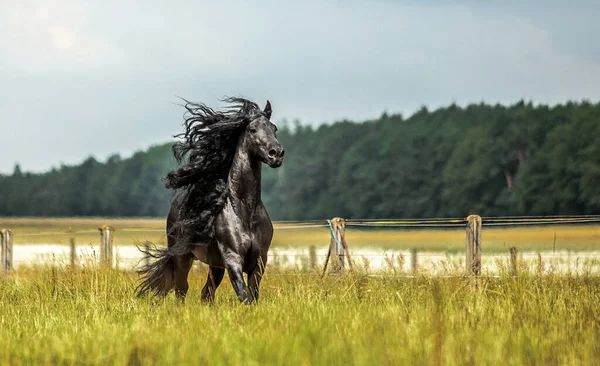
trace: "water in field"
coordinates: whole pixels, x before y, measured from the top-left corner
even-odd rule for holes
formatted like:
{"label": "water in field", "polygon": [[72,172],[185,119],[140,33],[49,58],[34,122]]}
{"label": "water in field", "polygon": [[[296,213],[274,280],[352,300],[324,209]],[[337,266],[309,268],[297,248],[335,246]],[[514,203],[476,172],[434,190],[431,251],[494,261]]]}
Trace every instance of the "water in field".
{"label": "water in field", "polygon": [[[520,271],[526,269],[532,272],[584,274],[600,274],[600,251],[575,252],[571,251],[558,251],[554,252],[523,252],[518,254],[517,266]],[[415,264],[412,251],[407,250],[395,250],[371,248],[360,248],[351,251],[350,256],[355,267],[361,271],[374,274],[383,272],[412,274]],[[14,245],[13,264],[15,270],[22,266],[41,265],[69,265],[71,260],[70,246],[66,245],[42,244],[33,245]],[[417,251],[416,267],[417,273],[434,275],[455,274],[465,269],[465,253],[448,253],[436,251]],[[275,248],[270,251],[267,267],[304,270],[312,267],[309,248]],[[113,253],[115,266],[124,270],[134,270],[141,262],[142,254],[134,245],[114,246]],[[482,258],[482,273],[489,275],[497,275],[511,268],[509,254],[493,252],[486,255],[484,251]],[[76,264],[80,266],[97,262],[99,257],[99,246],[88,245],[76,247]],[[323,268],[327,254],[328,247],[317,248],[314,256],[314,268]],[[329,263],[335,262],[333,257]]]}

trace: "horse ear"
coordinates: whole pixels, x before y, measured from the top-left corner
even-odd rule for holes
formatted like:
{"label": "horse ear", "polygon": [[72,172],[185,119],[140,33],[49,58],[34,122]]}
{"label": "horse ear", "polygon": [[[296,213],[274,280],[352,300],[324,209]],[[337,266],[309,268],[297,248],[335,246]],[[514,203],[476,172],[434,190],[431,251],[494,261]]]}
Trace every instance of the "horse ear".
{"label": "horse ear", "polygon": [[270,119],[272,113],[272,109],[271,106],[270,101],[267,100],[267,101],[266,105],[264,109],[264,113],[265,113],[268,119]]}

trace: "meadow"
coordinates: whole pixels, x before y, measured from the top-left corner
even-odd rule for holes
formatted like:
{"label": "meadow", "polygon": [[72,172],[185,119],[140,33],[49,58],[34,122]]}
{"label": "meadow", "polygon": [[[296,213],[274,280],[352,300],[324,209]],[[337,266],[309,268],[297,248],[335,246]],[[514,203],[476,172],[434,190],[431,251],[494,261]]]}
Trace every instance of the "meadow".
{"label": "meadow", "polygon": [[[100,268],[94,258],[89,258],[73,268],[61,261],[50,265],[22,265],[9,276],[0,276],[0,364],[84,364],[88,365],[189,364],[301,365],[366,364],[469,365],[594,364],[600,357],[600,279],[589,270],[561,274],[548,265],[542,272],[533,265],[522,265],[517,276],[510,276],[508,261],[499,262],[499,276],[484,276],[476,281],[464,275],[461,264],[451,265],[440,274],[433,276],[425,272],[409,273],[392,267],[372,274],[359,265],[356,272],[321,278],[319,269],[292,270],[270,263],[262,284],[259,304],[248,307],[239,304],[227,277],[218,291],[215,305],[200,302],[199,293],[206,277],[206,266],[194,266],[190,275],[190,291],[185,304],[178,303],[172,295],[161,301],[133,296],[138,276],[131,271]],[[106,223],[115,227],[115,245],[128,246],[148,240],[164,245],[163,220],[143,219],[62,218],[58,219],[0,218],[0,227],[12,228],[16,246],[26,244],[66,244],[73,236],[79,245],[99,242],[98,228]],[[510,245],[537,251],[599,249],[599,226],[566,226],[506,229],[483,228],[484,252],[505,252]],[[419,248],[423,250],[464,251],[465,229],[431,230],[356,229],[347,228],[347,239],[351,248]],[[326,247],[330,241],[328,227],[293,229],[277,223],[273,248]]]}
{"label": "meadow", "polygon": [[600,282],[598,278],[548,275],[542,276],[524,272],[517,277],[481,278],[476,285],[472,279],[458,276],[449,278],[431,277],[402,278],[391,275],[369,277],[363,274],[321,277],[313,272],[266,270],[259,305],[243,306],[238,303],[227,277],[218,291],[215,304],[211,306],[199,301],[199,293],[206,275],[203,269],[195,269],[190,277],[190,291],[185,304],[179,304],[171,294],[162,301],[133,297],[137,278],[133,273],[102,269],[92,264],[76,270],[66,267],[32,267],[0,280],[0,364],[18,365],[33,364],[47,365],[68,364],[104,365],[178,364],[311,365],[353,364],[360,365],[470,365],[594,364],[600,357]]}
{"label": "meadow", "polygon": [[[13,231],[15,245],[24,244],[68,244],[70,238],[74,238],[78,245],[97,244],[99,240],[98,228],[105,224],[115,228],[115,245],[128,245],[139,244],[149,241],[162,246],[167,242],[164,232],[165,219],[145,218],[0,218],[0,228],[9,228]],[[512,245],[522,251],[551,251],[556,250],[579,251],[600,251],[600,225],[566,225],[562,224],[531,227],[519,226],[504,228],[484,227],[482,237],[482,246],[486,252],[507,252]],[[465,229],[461,228],[444,229],[428,228],[408,229],[404,228],[358,227],[346,227],[349,248],[410,249],[415,248],[426,251],[461,252],[465,250]],[[313,245],[328,247],[330,232],[328,227],[309,227],[290,229],[293,224],[275,223],[275,231],[272,248],[308,247]]]}

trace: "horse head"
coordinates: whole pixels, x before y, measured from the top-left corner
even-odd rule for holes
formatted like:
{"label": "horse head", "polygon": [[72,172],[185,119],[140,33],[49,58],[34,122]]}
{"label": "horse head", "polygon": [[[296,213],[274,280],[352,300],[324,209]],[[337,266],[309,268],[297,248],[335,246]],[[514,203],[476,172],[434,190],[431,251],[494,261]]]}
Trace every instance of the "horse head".
{"label": "horse head", "polygon": [[268,100],[263,112],[259,109],[253,109],[249,114],[249,122],[246,128],[245,140],[246,148],[250,155],[254,158],[267,164],[272,168],[278,168],[283,164],[284,156],[284,149],[276,137],[277,127],[270,120],[272,111],[270,102]]}

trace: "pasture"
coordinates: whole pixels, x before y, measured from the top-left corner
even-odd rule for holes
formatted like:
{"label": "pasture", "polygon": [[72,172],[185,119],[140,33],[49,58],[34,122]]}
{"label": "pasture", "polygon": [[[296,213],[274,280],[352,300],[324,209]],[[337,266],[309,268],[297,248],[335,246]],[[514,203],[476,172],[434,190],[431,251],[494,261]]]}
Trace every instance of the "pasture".
{"label": "pasture", "polygon": [[[581,270],[561,271],[554,252],[592,253],[600,250],[599,225],[505,228],[483,228],[483,276],[477,280],[464,275],[465,229],[346,229],[348,243],[355,256],[357,273],[320,277],[320,270],[285,266],[271,258],[261,288],[261,296],[258,306],[241,306],[227,278],[218,290],[214,306],[200,302],[200,290],[206,277],[206,266],[196,265],[190,275],[190,290],[185,304],[179,304],[171,293],[164,301],[134,297],[137,275],[126,268],[102,269],[92,256],[82,258],[75,269],[64,261],[20,263],[11,275],[0,277],[0,364],[244,364],[248,365],[410,364],[458,365],[467,364],[593,364],[600,356],[600,281],[597,257],[581,264]],[[115,250],[136,251],[135,245],[148,240],[164,245],[164,220],[151,219],[62,218],[58,219],[0,218],[0,227],[9,227],[14,233],[15,263],[21,248],[66,247],[73,236],[79,247],[99,245],[99,227],[106,223],[115,227]],[[376,273],[369,270],[369,259],[357,253],[368,250],[400,253],[416,247],[422,253],[442,253],[438,272],[410,272],[408,264],[403,267],[388,259]],[[276,225],[273,254],[314,246],[323,251],[328,247],[330,235],[328,227],[292,228],[284,223]],[[509,262],[498,255],[507,254],[509,246],[550,256],[547,263],[537,262],[537,256],[520,262],[518,276],[511,276]],[[495,276],[488,276],[492,264]]]}
{"label": "pasture", "polygon": [[89,265],[82,270],[42,267],[23,269],[11,278],[0,279],[0,364],[116,364],[213,364],[217,365],[238,364],[250,365],[411,364],[457,365],[472,364],[592,364],[600,358],[600,287],[598,278],[554,276],[523,273],[518,277],[482,278],[477,288],[469,278],[399,278],[392,275],[377,277],[328,276],[322,280],[316,273],[268,270],[264,279],[260,303],[256,306],[241,306],[228,282],[219,288],[214,306],[201,304],[198,294],[206,274],[199,269],[190,275],[191,289],[186,303],[180,306],[171,295],[163,301],[134,298],[136,276],[131,273],[105,270]]}

